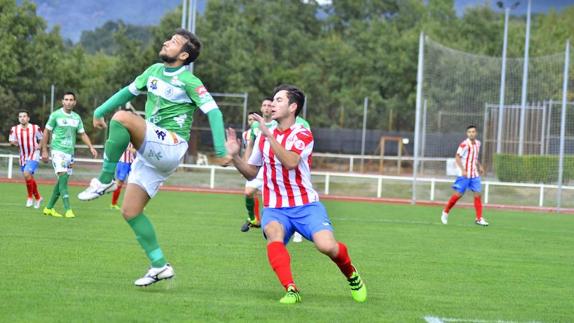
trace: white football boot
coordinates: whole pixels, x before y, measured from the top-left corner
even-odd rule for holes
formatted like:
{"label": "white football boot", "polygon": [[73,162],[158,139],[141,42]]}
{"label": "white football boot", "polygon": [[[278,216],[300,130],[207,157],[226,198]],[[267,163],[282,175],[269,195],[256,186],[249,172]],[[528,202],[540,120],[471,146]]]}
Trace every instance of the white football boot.
{"label": "white football boot", "polygon": [[93,200],[107,193],[113,192],[117,189],[117,185],[115,181],[112,180],[112,182],[108,184],[102,184],[97,178],[93,178],[90,183],[90,186],[85,190],[78,194],[78,199],[85,201]]}
{"label": "white football boot", "polygon": [[36,200],[34,203],[34,207],[35,209],[39,209],[41,205],[42,201],[43,203],[43,199],[41,196],[40,199]]}
{"label": "white football boot", "polygon": [[487,226],[490,224],[483,218],[479,219],[481,220],[477,220],[476,219],[475,224],[483,226]]}
{"label": "white football boot", "polygon": [[303,240],[303,238],[301,234],[297,232],[295,232],[293,236],[293,242],[298,243],[302,242]]}
{"label": "white football boot", "polygon": [[139,287],[143,287],[148,286],[161,280],[174,278],[175,272],[170,264],[167,264],[162,267],[157,268],[151,267],[148,271],[143,277],[136,280],[134,284]]}
{"label": "white football boot", "polygon": [[441,220],[442,224],[448,224],[448,213],[447,213],[444,211],[442,211],[442,213]]}
{"label": "white football boot", "polygon": [[26,207],[28,208],[33,206],[34,202],[35,201],[31,198],[28,198],[26,202]]}

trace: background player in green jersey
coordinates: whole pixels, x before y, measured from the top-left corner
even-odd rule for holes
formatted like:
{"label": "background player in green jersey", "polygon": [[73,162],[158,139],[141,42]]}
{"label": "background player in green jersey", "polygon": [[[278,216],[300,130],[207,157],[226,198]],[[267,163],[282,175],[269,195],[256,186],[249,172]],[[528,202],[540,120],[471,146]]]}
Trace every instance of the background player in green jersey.
{"label": "background player in green jersey", "polygon": [[108,138],[105,144],[104,163],[99,177],[92,179],[89,187],[77,196],[82,200],[91,200],[114,190],[116,185],[113,179],[118,161],[130,142],[137,150],[137,156],[133,164],[122,206],[122,215],[133,230],[137,239],[151,263],[151,267],[145,276],[135,281],[135,286],[146,286],[175,275],[173,268],[168,264],[158,243],[153,225],[143,212],[145,206],[155,195],[167,177],[175,171],[187,151],[193,113],[198,109],[207,114],[212,132],[216,156],[220,158],[220,164],[227,165],[230,161],[225,148],[225,138],[222,115],[216,103],[201,81],[184,66],[194,62],[200,53],[201,43],[195,35],[183,29],[178,29],[172,37],[164,42],[158,55],[163,62],[151,66],[139,76],[132,83],[115,94],[95,110],[93,122],[95,128],[101,129],[106,127],[104,116],[147,90],[147,99],[145,107],[145,120],[132,112],[124,111],[115,112],[111,121]]}
{"label": "background player in green jersey", "polygon": [[97,151],[94,149],[88,136],[85,132],[82,120],[78,114],[72,111],[77,102],[74,92],[66,92],[63,97],[62,102],[62,107],[51,114],[45,128],[41,143],[42,157],[43,162],[48,162],[48,142],[51,137],[51,157],[54,170],[58,178],[58,180],[54,187],[52,195],[47,205],[42,212],[46,215],[50,215],[54,217],[63,217],[53,208],[59,197],[62,197],[66,218],[72,218],[76,216],[70,207],[68,188],[68,179],[72,172],[73,159],[77,134],[81,134],[81,140],[88,146],[93,157],[97,158]]}

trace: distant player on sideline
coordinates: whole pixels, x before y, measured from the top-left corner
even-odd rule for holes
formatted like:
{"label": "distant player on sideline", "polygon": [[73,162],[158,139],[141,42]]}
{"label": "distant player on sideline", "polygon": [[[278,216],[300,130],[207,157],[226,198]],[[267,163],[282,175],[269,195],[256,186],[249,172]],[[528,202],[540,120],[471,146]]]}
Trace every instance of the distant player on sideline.
{"label": "distant player on sideline", "polygon": [[127,180],[128,176],[131,171],[131,166],[134,160],[136,155],[136,150],[130,142],[127,148],[122,155],[117,165],[116,176],[115,174],[116,179],[115,179],[117,187],[115,191],[113,191],[111,204],[110,209],[118,210],[122,209],[118,206],[118,202],[124,182]]}
{"label": "distant player on sideline", "polygon": [[43,213],[54,217],[63,217],[53,208],[59,197],[62,197],[66,218],[73,218],[75,215],[70,206],[68,190],[68,181],[69,177],[72,173],[72,165],[74,162],[74,154],[77,134],[81,134],[81,139],[89,148],[93,158],[97,158],[97,152],[92,145],[89,137],[85,132],[82,120],[78,114],[72,111],[77,102],[76,95],[72,92],[66,92],[63,97],[62,101],[63,107],[53,112],[50,116],[45,128],[41,143],[42,155],[42,160],[48,163],[48,148],[49,138],[51,138],[51,154],[52,164],[58,179],[54,187],[52,195],[46,207],[44,208]]}
{"label": "distant player on sideline", "polygon": [[9,139],[10,144],[19,147],[20,159],[19,157],[20,169],[24,176],[27,189],[27,196],[26,207],[30,207],[39,208],[43,198],[39,195],[37,184],[33,176],[39,164],[40,152],[40,142],[42,138],[42,133],[39,126],[34,124],[29,123],[30,118],[28,111],[19,111],[18,116],[19,124],[11,128]]}
{"label": "distant player on sideline", "polygon": [[267,253],[269,262],[287,293],[280,299],[280,303],[291,304],[301,302],[299,291],[294,282],[291,271],[290,258],[286,245],[295,231],[299,232],[307,239],[313,242],[318,250],[328,256],[335,262],[350,284],[353,299],[358,302],[364,302],[367,297],[367,290],[349,256],[346,246],[335,239],[331,222],[324,207],[319,201],[318,195],[311,185],[310,162],[314,143],[311,131],[295,123],[296,116],[300,113],[305,99],[304,94],[298,88],[288,85],[281,85],[275,89],[272,110],[272,118],[277,121],[277,126],[270,129],[266,127],[263,117],[255,116],[260,123],[261,134],[257,137],[252,154],[247,162],[239,156],[240,147],[233,129],[228,129],[226,145],[236,167],[248,180],[256,177],[261,167],[263,167],[264,181],[262,227],[267,240]]}
{"label": "distant player on sideline", "polygon": [[200,54],[201,44],[195,34],[183,29],[178,29],[171,38],[165,41],[158,55],[163,62],[152,65],[128,86],[120,90],[94,111],[93,127],[101,129],[106,127],[104,116],[147,90],[147,99],[145,107],[145,120],[133,112],[118,111],[112,116],[108,138],[105,144],[104,163],[99,177],[92,179],[89,187],[78,195],[79,200],[92,200],[116,189],[116,185],[113,179],[119,159],[130,143],[137,149],[137,155],[132,167],[122,205],[122,214],[134,232],[137,239],[151,263],[151,267],[143,277],[135,281],[135,286],[146,286],[174,276],[174,270],[167,262],[157,240],[154,228],[143,211],[150,199],[154,197],[163,183],[177,168],[188,149],[188,142],[194,112],[198,109],[207,114],[212,132],[215,151],[221,165],[227,165],[230,161],[225,148],[225,137],[222,114],[216,103],[201,81],[187,69],[186,65],[193,63]]}
{"label": "distant player on sideline", "polygon": [[480,176],[484,174],[484,170],[478,159],[481,144],[477,137],[477,128],[473,125],[469,125],[466,130],[467,138],[459,146],[455,156],[456,165],[462,174],[457,177],[452,188],[456,191],[451,197],[442,213],[441,220],[442,224],[447,224],[449,212],[468,189],[474,192],[474,207],[476,211],[476,219],[475,224],[483,226],[488,226],[488,224],[482,216],[481,187],[481,178]]}

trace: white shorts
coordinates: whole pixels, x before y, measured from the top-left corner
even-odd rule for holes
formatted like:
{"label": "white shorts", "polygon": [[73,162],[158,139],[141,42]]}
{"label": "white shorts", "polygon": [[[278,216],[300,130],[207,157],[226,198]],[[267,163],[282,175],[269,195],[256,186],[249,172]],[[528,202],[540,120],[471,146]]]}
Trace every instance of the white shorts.
{"label": "white shorts", "polygon": [[54,170],[56,174],[65,172],[69,175],[72,175],[72,168],[74,161],[73,156],[69,154],[59,151],[51,151],[51,155],[52,163]]}
{"label": "white shorts", "polygon": [[258,190],[261,191],[263,190],[263,167],[261,167],[258,173],[256,178],[252,180],[248,181],[246,181],[245,187],[253,188]]}
{"label": "white shorts", "polygon": [[133,162],[131,172],[128,178],[128,183],[133,183],[143,188],[151,198],[156,195],[160,187],[164,182],[177,168],[181,162],[188,148],[188,143],[175,133],[171,132],[146,121],[146,132],[144,142],[138,151],[136,158]]}

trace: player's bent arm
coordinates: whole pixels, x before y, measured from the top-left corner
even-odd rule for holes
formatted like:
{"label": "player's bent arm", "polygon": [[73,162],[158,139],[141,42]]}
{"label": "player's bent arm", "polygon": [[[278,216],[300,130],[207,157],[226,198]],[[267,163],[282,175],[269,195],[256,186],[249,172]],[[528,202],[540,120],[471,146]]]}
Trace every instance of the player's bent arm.
{"label": "player's bent arm", "polygon": [[237,154],[231,157],[234,165],[239,172],[248,180],[252,180],[256,178],[260,168],[261,167],[250,164],[242,158]]}
{"label": "player's bent arm", "polygon": [[214,149],[217,157],[221,158],[227,156],[227,151],[225,145],[225,133],[223,120],[223,116],[219,108],[213,108],[205,114],[207,114],[212,134]]}
{"label": "player's bent arm", "polygon": [[131,91],[129,86],[126,86],[116,93],[111,97],[107,100],[94,111],[94,118],[100,119],[110,112],[115,111],[118,107],[123,105],[127,103],[133,99],[136,95]]}
{"label": "player's bent arm", "polygon": [[301,159],[300,155],[294,152],[289,151],[282,146],[273,136],[267,137],[267,138],[275,155],[281,162],[281,164],[289,170],[297,168]]}
{"label": "player's bent arm", "polygon": [[45,128],[43,132],[43,136],[41,141],[40,142],[40,147],[42,152],[44,152],[45,150],[46,154],[48,150],[47,148],[49,143],[49,139],[51,136],[51,132],[49,129]]}

